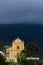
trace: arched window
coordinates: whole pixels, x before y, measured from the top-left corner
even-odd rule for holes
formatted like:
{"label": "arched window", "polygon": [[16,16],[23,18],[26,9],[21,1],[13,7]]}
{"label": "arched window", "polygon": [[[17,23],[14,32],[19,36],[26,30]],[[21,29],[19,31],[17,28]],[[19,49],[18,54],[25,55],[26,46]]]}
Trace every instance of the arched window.
{"label": "arched window", "polygon": [[17,49],[19,49],[19,46],[17,46]]}

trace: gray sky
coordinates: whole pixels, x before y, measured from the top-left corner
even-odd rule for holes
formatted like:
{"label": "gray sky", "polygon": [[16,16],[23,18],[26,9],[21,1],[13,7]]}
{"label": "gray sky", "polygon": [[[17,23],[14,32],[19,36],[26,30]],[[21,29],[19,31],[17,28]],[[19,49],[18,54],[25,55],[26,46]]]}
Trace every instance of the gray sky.
{"label": "gray sky", "polygon": [[37,23],[42,24],[43,22],[43,0],[0,0],[0,24],[6,24],[11,23],[9,24],[14,23],[34,23],[39,24]]}

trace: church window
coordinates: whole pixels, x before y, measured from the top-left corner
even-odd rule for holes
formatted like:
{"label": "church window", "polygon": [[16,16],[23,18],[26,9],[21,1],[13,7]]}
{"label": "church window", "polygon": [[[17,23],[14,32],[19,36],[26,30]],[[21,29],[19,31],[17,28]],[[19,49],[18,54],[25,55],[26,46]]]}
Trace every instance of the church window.
{"label": "church window", "polygon": [[19,46],[17,46],[17,49],[19,49]]}

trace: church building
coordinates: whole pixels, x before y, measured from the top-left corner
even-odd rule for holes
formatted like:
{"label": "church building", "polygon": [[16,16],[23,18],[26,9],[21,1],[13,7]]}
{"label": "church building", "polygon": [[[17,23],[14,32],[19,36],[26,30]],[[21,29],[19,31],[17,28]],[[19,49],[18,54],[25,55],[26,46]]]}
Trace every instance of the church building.
{"label": "church building", "polygon": [[22,40],[18,38],[14,40],[13,39],[12,46],[7,49],[6,52],[6,58],[7,60],[5,61],[11,62],[9,61],[17,62],[17,54],[20,54],[23,49],[24,51],[24,41],[22,41]]}

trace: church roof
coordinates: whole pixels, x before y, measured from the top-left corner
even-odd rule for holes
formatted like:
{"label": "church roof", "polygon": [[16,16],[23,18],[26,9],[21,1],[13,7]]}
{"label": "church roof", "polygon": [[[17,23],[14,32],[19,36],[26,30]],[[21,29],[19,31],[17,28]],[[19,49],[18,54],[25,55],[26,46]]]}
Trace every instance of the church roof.
{"label": "church roof", "polygon": [[18,36],[16,40],[15,38],[15,42],[21,42],[22,41]]}

